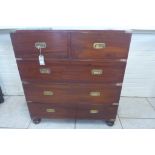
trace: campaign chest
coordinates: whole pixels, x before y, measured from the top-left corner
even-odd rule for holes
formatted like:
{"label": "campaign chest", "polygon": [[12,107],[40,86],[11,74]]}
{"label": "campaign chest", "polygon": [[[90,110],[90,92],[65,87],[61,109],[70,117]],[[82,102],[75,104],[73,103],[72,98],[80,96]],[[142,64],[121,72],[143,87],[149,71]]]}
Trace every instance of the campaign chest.
{"label": "campaign chest", "polygon": [[39,123],[42,118],[60,118],[83,119],[102,119],[106,121],[108,125],[113,125],[116,118],[125,70],[131,37],[131,33],[125,31],[109,30],[18,30],[11,34],[11,37],[17,63],[24,90],[25,95],[30,115],[34,123]]}

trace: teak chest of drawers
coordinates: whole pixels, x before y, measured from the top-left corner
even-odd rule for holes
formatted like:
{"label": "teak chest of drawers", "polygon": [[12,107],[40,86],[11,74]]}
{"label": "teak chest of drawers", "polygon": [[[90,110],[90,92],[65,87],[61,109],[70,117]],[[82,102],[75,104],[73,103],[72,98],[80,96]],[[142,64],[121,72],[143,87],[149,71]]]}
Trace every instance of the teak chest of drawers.
{"label": "teak chest of drawers", "polygon": [[10,35],[11,37],[14,50],[27,102],[30,114],[33,121],[36,124],[40,122],[42,118],[64,118],[87,119],[104,119],[108,125],[113,125],[116,117],[121,90],[128,54],[131,37],[130,33],[124,31],[104,30],[30,30],[18,30]]}

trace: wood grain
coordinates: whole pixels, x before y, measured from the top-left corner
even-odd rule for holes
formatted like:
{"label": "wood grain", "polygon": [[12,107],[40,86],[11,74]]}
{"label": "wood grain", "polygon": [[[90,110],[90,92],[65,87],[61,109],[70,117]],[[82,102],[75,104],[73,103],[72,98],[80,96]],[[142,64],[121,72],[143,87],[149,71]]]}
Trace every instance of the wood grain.
{"label": "wood grain", "polygon": [[[33,84],[25,84],[24,87],[25,94],[28,101],[38,102],[47,103],[64,103],[68,104],[73,103],[85,103],[94,104],[92,103],[101,104],[105,104],[118,103],[119,101],[121,89],[122,88],[114,85],[94,84],[79,84],[81,83],[75,84],[67,84],[57,83],[49,84],[51,83],[46,84],[42,83],[43,84],[37,84],[31,83]],[[100,94],[100,96],[91,96],[90,93],[92,92],[99,92]],[[50,96],[44,95],[44,91],[48,91],[52,92],[53,95],[48,95]]]}
{"label": "wood grain", "polygon": [[[81,105],[81,106],[74,104],[74,105],[60,104],[55,104],[39,103],[34,102],[30,104],[28,104],[28,107],[30,111],[31,118],[59,118],[82,119],[100,119],[105,120],[114,119],[116,118],[117,108],[116,106],[112,106],[94,105]],[[90,110],[98,110],[98,113],[93,113],[95,114],[90,113]],[[53,109],[56,111],[52,112],[47,112],[47,109]]]}
{"label": "wood grain", "polygon": [[[77,119],[104,119],[106,120],[110,119],[114,119],[116,118],[117,110],[118,107],[116,106],[99,105],[95,104],[96,105],[85,104],[81,105],[83,104],[78,104],[76,116]],[[91,113],[92,110],[96,110],[95,111],[97,110],[97,113]]]}
{"label": "wood grain", "polygon": [[18,58],[25,58],[30,59],[34,58],[38,59],[39,54],[39,50],[35,47],[35,43],[38,42],[45,42],[47,47],[43,49],[42,50],[42,54],[44,55],[45,59],[48,58],[64,58],[68,57],[68,47],[67,32],[65,31],[43,31],[18,31],[15,33],[11,34],[11,37],[15,53],[15,56]]}
{"label": "wood grain", "polygon": [[[123,31],[101,30],[51,30],[20,30],[11,34],[11,37],[21,78],[23,82],[23,86],[31,117],[32,118],[62,118],[93,119],[103,119],[108,120],[116,118],[118,104],[122,87],[115,84],[118,83],[122,83],[124,75],[130,42],[131,34]],[[46,42],[47,47],[41,51],[45,58],[45,65],[40,66],[38,59],[39,53],[35,46],[35,42]],[[96,49],[93,47],[93,43],[105,43],[105,48],[101,49]],[[98,75],[92,75],[92,69],[102,70],[102,74]],[[121,62],[121,59],[125,60],[125,62]],[[118,103],[115,105],[112,103]]]}
{"label": "wood grain", "polygon": [[[41,66],[39,65],[37,60],[35,61],[18,61],[18,66],[20,74],[22,80],[32,80],[33,82],[33,78],[36,81],[46,81],[65,82],[86,82],[98,83],[96,82],[105,83],[113,83],[122,82],[124,74],[126,63],[122,62],[105,62],[97,63],[93,62],[73,63],[75,62],[60,63],[50,61],[46,61],[46,65],[45,66]],[[100,75],[93,75],[92,72],[93,69],[99,69],[103,71],[104,72]],[[40,73],[40,69],[45,69],[49,71],[48,73]]]}
{"label": "wood grain", "polygon": [[[40,118],[74,118],[76,117],[76,113],[75,106],[73,105],[69,105],[69,106],[65,104],[66,105],[58,104],[49,104],[41,103],[43,104],[37,103],[33,102],[35,103],[28,104],[28,107],[30,112],[31,118],[37,118],[35,117]],[[54,112],[47,112],[47,109],[53,109],[56,111]]]}
{"label": "wood grain", "polygon": [[[129,45],[129,43],[131,39],[131,35],[127,34],[123,32],[111,31],[89,31],[87,32],[72,32],[71,35],[71,47],[72,57],[78,59],[119,59],[124,58],[126,59],[128,55]],[[105,43],[106,45],[106,47],[102,49],[94,49],[92,44],[96,42],[99,43]]]}

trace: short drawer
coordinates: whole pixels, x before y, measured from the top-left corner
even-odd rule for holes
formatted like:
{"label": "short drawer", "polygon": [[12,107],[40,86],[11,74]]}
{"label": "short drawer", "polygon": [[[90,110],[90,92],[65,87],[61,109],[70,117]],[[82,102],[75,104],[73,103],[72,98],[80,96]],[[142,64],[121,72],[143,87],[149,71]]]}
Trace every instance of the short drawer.
{"label": "short drawer", "polygon": [[41,54],[43,54],[45,58],[45,59],[50,58],[65,58],[68,56],[67,49],[68,48],[67,33],[66,31],[50,31],[28,30],[24,31],[20,30],[13,33],[11,34],[12,44],[13,42],[13,47],[15,52],[16,58],[25,58],[32,59],[37,58],[37,60],[40,53],[39,49],[36,47],[41,44]]}
{"label": "short drawer", "polygon": [[113,106],[97,105],[81,104],[82,105],[78,105],[77,110],[76,118],[79,119],[115,119],[117,112],[117,110],[118,106]]}
{"label": "short drawer", "polygon": [[131,38],[131,34],[123,32],[124,31],[81,31],[79,32],[72,32],[71,35],[71,47],[72,57],[76,59],[126,59],[128,55],[129,46]]}
{"label": "short drawer", "polygon": [[42,103],[38,103],[32,102],[34,103],[28,103],[29,111],[30,111],[31,117],[37,117],[42,118],[40,117],[51,118],[75,118],[76,112],[75,106],[73,105],[71,105],[67,106],[69,105],[57,104],[51,104],[53,103],[47,104],[44,103],[40,104]]}
{"label": "short drawer", "polygon": [[30,84],[24,84],[24,89],[27,101],[37,102],[46,103],[68,103],[66,104],[75,103],[88,103],[92,104],[94,103],[101,104],[105,104],[118,103],[119,101],[121,89],[121,86],[112,85],[96,84],[79,84],[81,83],[75,84],[54,84],[56,83],[50,84],[52,83],[47,84],[41,83],[43,84],[28,83]]}
{"label": "short drawer", "polygon": [[47,61],[45,66],[40,66],[37,61],[17,61],[20,74],[22,80],[35,80],[48,81],[69,82],[90,82],[97,83],[95,82],[107,83],[111,83],[122,82],[123,80],[126,63],[122,62],[113,62],[91,63],[85,62],[81,63],[81,62],[76,63],[74,62],[54,63],[50,61]]}

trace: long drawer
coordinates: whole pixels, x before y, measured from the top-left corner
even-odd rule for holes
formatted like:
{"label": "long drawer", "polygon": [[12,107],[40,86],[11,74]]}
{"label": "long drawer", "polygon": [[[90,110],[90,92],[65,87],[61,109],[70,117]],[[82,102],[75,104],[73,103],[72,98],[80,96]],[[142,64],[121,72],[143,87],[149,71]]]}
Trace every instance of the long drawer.
{"label": "long drawer", "polygon": [[46,84],[36,84],[32,83],[30,84],[24,84],[24,89],[27,101],[37,102],[50,103],[68,103],[66,104],[74,103],[78,103],[101,104],[105,104],[118,103],[121,90],[121,86],[112,85],[96,84],[61,84],[57,83],[50,84],[52,83]]}
{"label": "long drawer", "polygon": [[33,61],[17,61],[20,74],[22,80],[35,80],[46,81],[58,81],[63,82],[61,81],[68,82],[91,82],[95,83],[98,82],[107,83],[111,83],[122,82],[124,74],[126,63],[122,62],[103,62],[99,63],[87,62],[67,62],[59,63],[57,62],[47,61],[45,66],[41,66],[39,65],[37,60]]}
{"label": "long drawer", "polygon": [[128,55],[129,45],[130,40],[131,38],[131,34],[127,33],[126,33],[123,31],[79,31],[76,32],[72,32],[71,35],[71,47],[72,57],[78,59],[120,59],[124,58],[126,59]]}
{"label": "long drawer", "polygon": [[32,118],[38,117],[51,118],[69,118],[86,119],[115,119],[115,118],[117,111],[117,106],[92,105],[82,105],[80,106],[75,104],[73,105],[66,105],[62,104],[44,103],[38,103],[34,102],[29,104],[28,105],[30,112]]}
{"label": "long drawer", "polygon": [[51,30],[45,31],[35,31],[32,30],[28,31],[16,31],[16,33],[12,33],[11,36],[12,41],[15,53],[15,56],[18,58],[35,59],[39,57],[40,51],[37,47],[37,43],[39,45],[38,43],[41,43],[42,51],[41,49],[41,54],[43,54],[45,58],[67,58],[68,56],[68,33],[65,31],[49,31]]}

